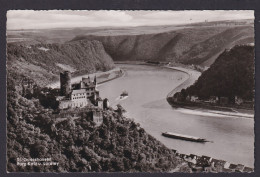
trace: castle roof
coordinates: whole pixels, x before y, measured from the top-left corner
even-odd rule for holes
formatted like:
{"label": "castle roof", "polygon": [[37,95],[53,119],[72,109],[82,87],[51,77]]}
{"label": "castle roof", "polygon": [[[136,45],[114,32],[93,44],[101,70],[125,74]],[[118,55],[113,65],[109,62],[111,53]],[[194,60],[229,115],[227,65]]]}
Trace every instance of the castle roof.
{"label": "castle roof", "polygon": [[103,100],[99,97],[95,100],[100,101],[101,101]]}
{"label": "castle roof", "polygon": [[88,78],[84,78],[83,76],[82,81],[85,85],[86,86],[94,86],[94,83],[90,80],[89,76]]}
{"label": "castle roof", "polygon": [[80,89],[78,90],[72,90],[72,94],[75,94],[86,93],[86,90],[84,89]]}

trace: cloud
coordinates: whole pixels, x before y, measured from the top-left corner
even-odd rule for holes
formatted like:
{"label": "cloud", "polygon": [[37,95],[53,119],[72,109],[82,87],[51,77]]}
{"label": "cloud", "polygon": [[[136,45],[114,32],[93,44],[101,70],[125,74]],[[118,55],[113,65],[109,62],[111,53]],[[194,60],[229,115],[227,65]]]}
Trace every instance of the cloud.
{"label": "cloud", "polygon": [[130,15],[126,14],[126,12],[122,11],[96,11],[92,14],[93,18],[98,19],[102,21],[109,21],[107,20],[111,21],[126,22],[130,21],[134,18]]}
{"label": "cloud", "polygon": [[192,22],[202,22],[206,20],[211,21],[224,20],[247,19],[253,19],[254,15],[253,11],[185,11],[112,11],[103,10],[97,11],[83,11],[61,10],[40,11],[26,10],[10,10],[7,14],[7,29],[32,29],[51,28],[55,28],[82,27],[117,26],[148,26],[163,25],[184,24]]}

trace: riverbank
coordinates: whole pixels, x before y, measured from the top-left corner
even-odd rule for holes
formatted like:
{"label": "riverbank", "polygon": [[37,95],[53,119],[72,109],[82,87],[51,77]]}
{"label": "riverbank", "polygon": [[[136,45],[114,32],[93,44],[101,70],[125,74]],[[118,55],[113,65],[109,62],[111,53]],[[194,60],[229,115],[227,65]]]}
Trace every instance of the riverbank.
{"label": "riverbank", "polygon": [[238,108],[218,106],[205,104],[201,104],[190,102],[173,102],[170,100],[167,101],[174,107],[178,109],[178,108],[182,108],[191,110],[198,111],[220,115],[230,116],[233,117],[250,118],[254,118],[254,110],[242,109],[238,109]]}
{"label": "riverbank", "polygon": [[181,90],[186,88],[195,83],[196,80],[200,77],[201,73],[197,71],[185,68],[177,67],[166,67],[183,72],[189,75],[189,76],[190,77],[177,87],[172,90],[167,96],[166,98],[168,102],[172,107],[177,108],[183,108],[193,110],[198,110],[207,113],[211,113],[220,115],[231,116],[241,117],[248,118],[254,118],[254,110],[248,109],[243,109],[238,107],[226,106],[220,106],[207,104],[203,104],[182,102],[173,102],[172,98],[176,92],[180,92]]}
{"label": "riverbank", "polygon": [[201,73],[202,72],[200,72],[193,70],[185,68],[180,67],[176,67],[164,66],[166,68],[176,70],[184,73],[188,75],[189,77],[185,80],[179,85],[170,92],[168,94],[166,98],[167,99],[171,97],[173,97],[173,95],[177,92],[181,91],[181,89],[186,88],[191,85],[195,83],[196,80],[200,77]]}

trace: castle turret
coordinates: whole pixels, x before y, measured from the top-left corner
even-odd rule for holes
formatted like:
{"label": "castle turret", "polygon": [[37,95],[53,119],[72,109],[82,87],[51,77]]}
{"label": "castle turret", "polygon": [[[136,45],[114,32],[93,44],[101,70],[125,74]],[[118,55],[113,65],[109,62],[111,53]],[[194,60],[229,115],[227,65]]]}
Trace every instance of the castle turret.
{"label": "castle turret", "polygon": [[109,108],[109,101],[106,97],[103,101],[103,109],[105,110]]}
{"label": "castle turret", "polygon": [[96,76],[95,74],[94,81],[94,85],[97,86]]}
{"label": "castle turret", "polygon": [[65,73],[60,73],[60,92],[61,96],[68,96],[71,90],[71,73],[68,71],[63,72]]}

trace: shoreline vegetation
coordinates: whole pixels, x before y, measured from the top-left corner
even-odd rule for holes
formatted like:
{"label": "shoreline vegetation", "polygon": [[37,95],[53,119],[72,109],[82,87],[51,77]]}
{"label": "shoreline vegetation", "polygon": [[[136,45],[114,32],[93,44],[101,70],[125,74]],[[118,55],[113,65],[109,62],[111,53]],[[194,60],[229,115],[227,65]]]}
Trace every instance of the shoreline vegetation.
{"label": "shoreline vegetation", "polygon": [[217,106],[208,104],[200,103],[196,103],[192,102],[192,103],[187,102],[183,102],[177,101],[179,102],[173,102],[172,99],[175,93],[179,92],[184,88],[186,88],[191,85],[197,80],[200,75],[201,74],[197,71],[185,68],[177,67],[170,67],[166,66],[166,68],[168,68],[180,71],[185,73],[189,75],[189,78],[185,80],[185,81],[175,88],[168,94],[166,99],[171,106],[175,108],[183,108],[193,110],[199,110],[205,112],[210,112],[215,114],[219,114],[229,116],[235,116],[249,118],[254,118],[254,113],[253,115],[254,110],[248,109],[244,109],[233,106]]}
{"label": "shoreline vegetation", "polygon": [[251,45],[238,45],[229,50],[225,50],[207,70],[203,72],[199,78],[193,83],[178,90],[175,90],[169,93],[166,99],[171,106],[179,108],[196,109],[204,109],[207,111],[222,111],[220,112],[213,112],[215,113],[230,116],[236,116],[250,118],[254,117],[254,69],[254,47]]}

